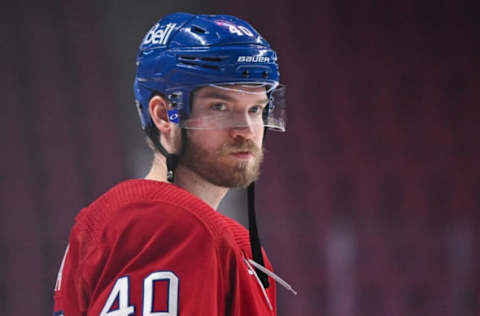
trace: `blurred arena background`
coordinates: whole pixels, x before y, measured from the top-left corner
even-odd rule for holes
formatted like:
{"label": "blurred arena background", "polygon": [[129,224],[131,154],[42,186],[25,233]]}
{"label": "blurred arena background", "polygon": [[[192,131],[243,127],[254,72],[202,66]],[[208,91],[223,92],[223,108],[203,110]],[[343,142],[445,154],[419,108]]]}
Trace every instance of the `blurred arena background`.
{"label": "blurred arena background", "polygon": [[[260,235],[278,273],[300,291],[296,297],[279,288],[279,315],[326,315],[331,316],[378,315],[467,316],[480,315],[480,167],[479,131],[480,115],[480,44],[475,26],[479,20],[477,3],[457,1],[303,1],[231,1],[209,0],[145,1],[108,0],[60,1],[1,0],[0,15],[0,88],[4,97],[0,117],[1,160],[0,183],[0,301],[3,315],[51,315],[54,282],[76,212],[107,189],[124,178],[144,176],[151,161],[134,107],[132,88],[136,51],[142,37],[158,18],[174,11],[234,14],[252,23],[279,52],[282,80],[288,87],[288,133],[268,135],[266,160],[257,198]],[[222,206],[222,210],[243,220],[243,192],[236,190]]]}

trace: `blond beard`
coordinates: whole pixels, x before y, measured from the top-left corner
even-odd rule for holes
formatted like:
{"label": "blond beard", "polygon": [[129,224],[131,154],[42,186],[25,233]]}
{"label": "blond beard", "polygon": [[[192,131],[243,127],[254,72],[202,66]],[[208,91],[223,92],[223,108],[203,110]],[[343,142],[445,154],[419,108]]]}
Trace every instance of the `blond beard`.
{"label": "blond beard", "polygon": [[[231,188],[240,187],[245,188],[252,182],[258,179],[260,172],[260,166],[263,160],[263,150],[256,146],[252,140],[238,140],[231,144],[223,144],[219,149],[214,152],[209,151],[191,142],[187,142],[184,154],[181,158],[180,163],[193,171],[209,182],[218,186]],[[232,152],[249,151],[254,158],[250,161],[241,161],[232,163],[224,161]]]}

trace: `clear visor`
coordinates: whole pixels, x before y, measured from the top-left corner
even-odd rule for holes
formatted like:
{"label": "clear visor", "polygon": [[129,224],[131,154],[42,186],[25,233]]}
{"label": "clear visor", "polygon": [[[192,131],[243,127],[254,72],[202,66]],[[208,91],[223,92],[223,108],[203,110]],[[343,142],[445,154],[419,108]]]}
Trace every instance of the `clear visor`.
{"label": "clear visor", "polygon": [[177,122],[182,128],[191,129],[217,129],[240,128],[268,128],[277,131],[285,132],[286,128],[285,93],[285,86],[280,85],[252,84],[209,85],[198,89],[193,93],[192,100],[192,110],[188,118],[183,120],[180,118]]}

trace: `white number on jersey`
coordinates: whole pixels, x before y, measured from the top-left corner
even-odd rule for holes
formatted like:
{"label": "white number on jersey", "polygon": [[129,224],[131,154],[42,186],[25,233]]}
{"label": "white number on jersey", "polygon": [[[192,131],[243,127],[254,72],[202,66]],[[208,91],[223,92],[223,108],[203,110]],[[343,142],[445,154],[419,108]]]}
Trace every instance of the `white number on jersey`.
{"label": "white number on jersey", "polygon": [[[165,271],[159,271],[151,274],[143,280],[143,316],[178,316],[178,297],[179,279],[173,272]],[[129,316],[135,312],[135,306],[129,304],[129,276],[124,276],[117,280],[99,316]],[[165,299],[167,303],[167,311],[154,311],[155,285],[154,287],[156,281],[168,281],[168,293]],[[114,310],[111,309],[115,304],[117,303],[118,308]]]}
{"label": "white number on jersey", "polygon": [[64,254],[59,271],[58,271],[56,283],[54,291],[60,291],[61,287],[62,278],[63,270],[66,258],[68,253],[69,247],[69,245],[68,244]]}
{"label": "white number on jersey", "polygon": [[[129,280],[128,275],[117,280],[109,296],[105,305],[100,314],[100,316],[128,316],[134,313],[135,307],[129,305]],[[118,299],[118,308],[115,310],[111,310],[113,306]]]}
{"label": "white number on jersey", "polygon": [[[167,271],[162,271],[158,272],[155,272],[149,275],[144,281],[144,293],[143,312],[143,316],[176,316],[178,313],[178,277],[174,273]],[[153,298],[155,297],[154,282],[164,280],[168,281],[168,301],[167,311],[163,312],[153,312]]]}

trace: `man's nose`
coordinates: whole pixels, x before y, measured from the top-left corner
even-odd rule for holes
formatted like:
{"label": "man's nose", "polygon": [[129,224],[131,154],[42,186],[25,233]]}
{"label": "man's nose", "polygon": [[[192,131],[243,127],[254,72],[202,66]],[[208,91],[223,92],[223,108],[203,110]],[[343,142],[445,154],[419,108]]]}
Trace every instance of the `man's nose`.
{"label": "man's nose", "polygon": [[230,130],[231,137],[233,138],[242,137],[246,139],[249,139],[253,137],[254,133],[254,128],[253,123],[249,117],[248,118],[248,113],[247,115],[237,114],[235,118],[234,119],[234,124]]}
{"label": "man's nose", "polygon": [[252,126],[249,124],[245,124],[247,125],[232,127],[230,130],[230,135],[232,138],[236,138],[241,137],[246,139],[250,139],[252,138],[254,134],[254,130]]}

